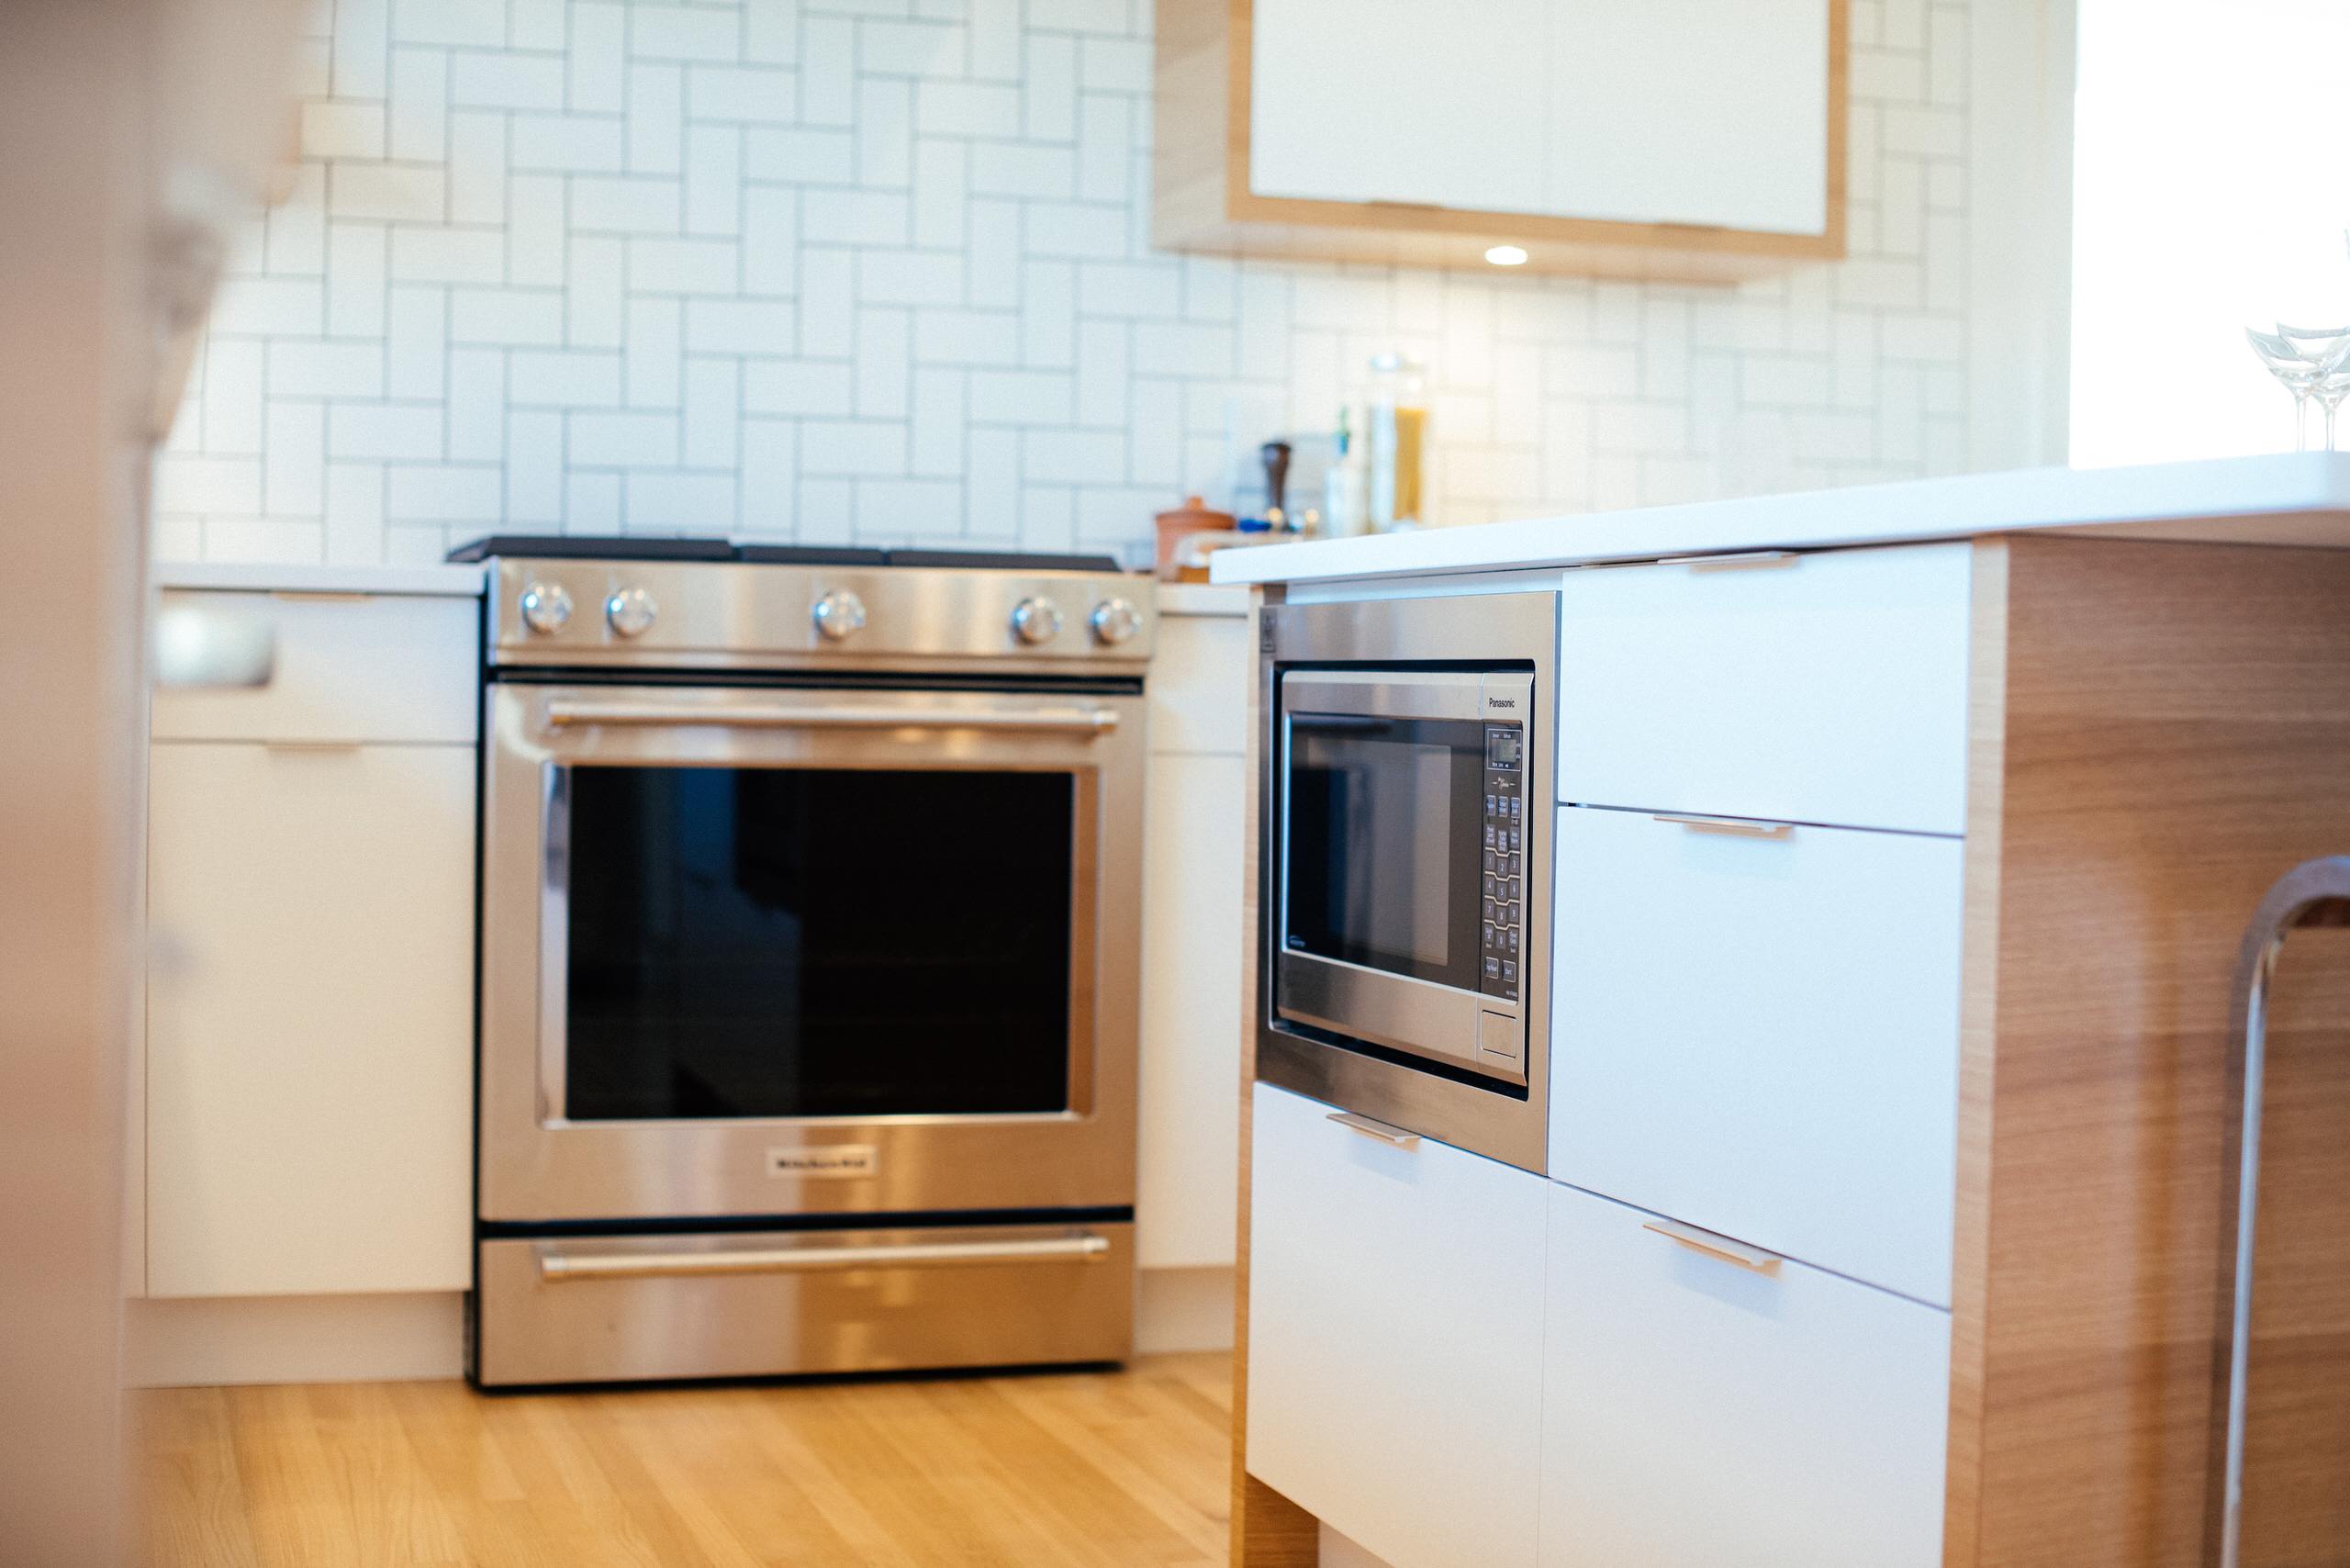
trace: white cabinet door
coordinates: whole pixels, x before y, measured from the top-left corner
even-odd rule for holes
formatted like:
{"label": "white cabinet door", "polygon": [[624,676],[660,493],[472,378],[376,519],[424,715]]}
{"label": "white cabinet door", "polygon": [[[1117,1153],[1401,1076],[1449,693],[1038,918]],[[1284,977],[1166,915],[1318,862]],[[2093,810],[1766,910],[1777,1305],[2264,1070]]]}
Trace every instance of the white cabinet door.
{"label": "white cabinet door", "polygon": [[1518,213],[1541,211],[1544,196],[1548,0],[1478,0],[1472,5],[1436,7],[1418,0],[1255,0],[1253,15],[1249,189],[1256,195],[1344,201],[1382,201]]}
{"label": "white cabinet door", "polygon": [[1927,1301],[1949,1303],[1954,1188],[1963,840],[1800,827],[1777,839],[1719,835],[1631,812],[1568,808],[1558,813],[1550,1173],[1555,1178]]}
{"label": "white cabinet door", "polygon": [[460,1290],[470,1285],[474,750],[459,745],[389,745],[310,751],[234,744],[177,743],[151,748],[150,922],[170,957],[155,964],[150,979],[148,1208],[151,1294],[191,1296]]}
{"label": "white cabinet door", "polygon": [[1788,1261],[1757,1271],[1693,1249],[1646,1227],[1656,1217],[1561,1185],[1552,1188],[1541,1472],[1542,1568],[1931,1568],[1941,1562],[1950,1318],[1945,1313]]}
{"label": "white cabinet door", "polygon": [[1394,1568],[1528,1568],[1535,1562],[1546,1183],[1537,1176],[1422,1138],[1399,1148],[1330,1120],[1331,1107],[1260,1083],[1254,1087],[1247,1462],[1248,1471]]}
{"label": "white cabinet door", "polygon": [[1144,1268],[1230,1267],[1235,1260],[1244,934],[1234,915],[1243,905],[1243,827],[1248,778],[1245,757],[1216,756],[1159,756],[1150,759],[1145,860],[1142,1026],[1136,1236],[1138,1265]]}
{"label": "white cabinet door", "polygon": [[1561,216],[1818,235],[1827,224],[1830,0],[1560,0],[1551,9],[1548,180],[1543,211]]}
{"label": "white cabinet door", "polygon": [[1972,547],[1957,543],[1817,553],[1743,570],[1670,564],[1568,572],[1561,592],[1560,799],[1575,803],[1948,834],[1963,833]]}

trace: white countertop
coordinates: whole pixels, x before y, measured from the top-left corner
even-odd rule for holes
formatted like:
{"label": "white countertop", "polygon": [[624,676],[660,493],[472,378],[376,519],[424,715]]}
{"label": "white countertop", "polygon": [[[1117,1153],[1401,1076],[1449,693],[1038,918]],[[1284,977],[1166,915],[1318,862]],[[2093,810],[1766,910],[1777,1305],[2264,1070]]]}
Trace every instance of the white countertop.
{"label": "white countertop", "polygon": [[1220,551],[1211,560],[1218,585],[1510,570],[1746,552],[1907,543],[2016,532],[2086,532],[2122,538],[2350,548],[2350,453],[2271,455],[2100,470],[2031,469],[1667,507]]}
{"label": "white countertop", "polygon": [[479,597],[485,590],[486,573],[479,564],[403,566],[322,566],[174,562],[158,562],[150,570],[159,588],[293,593]]}

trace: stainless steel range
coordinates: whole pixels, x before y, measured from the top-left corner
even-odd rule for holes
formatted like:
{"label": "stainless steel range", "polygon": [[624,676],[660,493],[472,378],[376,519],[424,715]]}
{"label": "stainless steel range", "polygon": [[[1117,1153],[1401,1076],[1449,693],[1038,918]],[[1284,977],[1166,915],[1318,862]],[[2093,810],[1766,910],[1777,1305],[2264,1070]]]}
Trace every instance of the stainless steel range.
{"label": "stainless steel range", "polygon": [[477,1265],[469,1365],[482,1385],[1117,1361],[1130,1350],[1145,672],[1155,632],[1152,585],[1102,562],[775,551],[670,541],[658,559],[619,558],[644,543],[489,540],[469,553],[493,563],[486,663]]}

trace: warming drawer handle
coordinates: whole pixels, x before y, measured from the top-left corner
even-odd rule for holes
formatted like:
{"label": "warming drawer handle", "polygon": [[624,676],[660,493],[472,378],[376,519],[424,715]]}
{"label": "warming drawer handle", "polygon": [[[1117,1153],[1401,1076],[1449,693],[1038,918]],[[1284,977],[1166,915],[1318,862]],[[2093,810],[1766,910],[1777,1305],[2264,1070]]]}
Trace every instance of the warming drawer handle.
{"label": "warming drawer handle", "polygon": [[1651,819],[1656,823],[1681,826],[1692,832],[1774,841],[1785,841],[1793,838],[1795,824],[1681,814],[1654,814]]}
{"label": "warming drawer handle", "polygon": [[881,706],[798,707],[776,704],[720,706],[556,700],[547,704],[547,722],[554,726],[588,725],[711,726],[733,728],[896,729],[906,728],[1096,735],[1116,728],[1116,712],[1098,708],[1043,709],[1022,711],[900,708]]}
{"label": "warming drawer handle", "polygon": [[1680,1246],[1760,1273],[1774,1273],[1784,1260],[1781,1256],[1692,1226],[1667,1220],[1644,1221],[1643,1229],[1663,1236]]}
{"label": "warming drawer handle", "polygon": [[543,1278],[549,1282],[585,1279],[679,1277],[847,1271],[867,1269],[1095,1261],[1111,1251],[1111,1242],[1100,1235],[1086,1233],[1063,1237],[979,1242],[904,1243],[666,1253],[576,1251],[541,1248],[538,1260]]}
{"label": "warming drawer handle", "polygon": [[1406,1149],[1415,1148],[1420,1141],[1420,1136],[1404,1129],[1352,1113],[1335,1112],[1327,1114],[1326,1119],[1363,1136],[1395,1148]]}

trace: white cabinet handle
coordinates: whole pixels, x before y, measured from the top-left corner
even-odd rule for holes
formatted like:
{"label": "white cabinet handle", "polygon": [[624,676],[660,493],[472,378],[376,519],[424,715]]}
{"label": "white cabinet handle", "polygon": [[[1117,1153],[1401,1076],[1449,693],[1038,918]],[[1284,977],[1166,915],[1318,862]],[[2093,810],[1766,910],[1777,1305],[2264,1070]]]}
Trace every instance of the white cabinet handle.
{"label": "white cabinet handle", "polygon": [[1675,556],[1662,559],[1658,564],[1663,566],[1684,566],[1694,572],[1707,572],[1774,568],[1791,566],[1800,559],[1799,553],[1787,551],[1756,551],[1724,554]]}
{"label": "white cabinet handle", "polygon": [[1420,1136],[1404,1129],[1351,1113],[1328,1113],[1326,1118],[1361,1135],[1395,1148],[1408,1149],[1416,1147],[1420,1140]]}
{"label": "white cabinet handle", "polygon": [[1722,835],[1779,841],[1791,839],[1795,832],[1795,824],[1679,814],[1654,814],[1651,820],[1658,823],[1683,826],[1690,831]]}
{"label": "white cabinet handle", "polygon": [[1760,1273],[1774,1274],[1784,1260],[1782,1257],[1712,1232],[1671,1220],[1651,1220],[1643,1223],[1643,1228],[1664,1237],[1681,1246]]}

